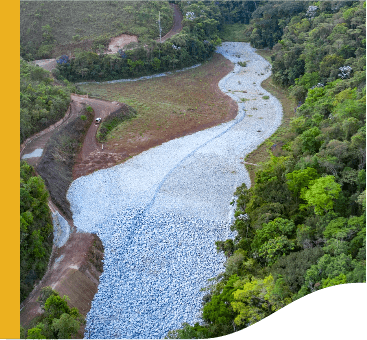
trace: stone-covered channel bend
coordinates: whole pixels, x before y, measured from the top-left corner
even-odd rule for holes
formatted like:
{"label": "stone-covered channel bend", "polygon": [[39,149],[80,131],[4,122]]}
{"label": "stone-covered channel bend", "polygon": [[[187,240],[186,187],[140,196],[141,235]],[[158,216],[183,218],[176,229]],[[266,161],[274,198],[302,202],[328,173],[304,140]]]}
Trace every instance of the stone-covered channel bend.
{"label": "stone-covered channel bend", "polygon": [[[250,187],[249,176],[242,163],[245,156],[275,132],[282,120],[282,107],[278,100],[260,86],[261,82],[271,75],[271,67],[267,61],[255,53],[248,43],[224,43],[216,50],[235,64],[234,70],[219,82],[220,89],[238,102],[238,115],[234,120],[181,138],[175,139],[137,155],[124,163],[77,179],[72,184],[68,192],[74,223],[80,231],[96,233],[102,241],[105,249],[104,270],[87,319],[85,338],[163,338],[169,330],[179,328],[183,322],[193,323],[199,321],[202,298],[205,293],[200,289],[207,285],[207,280],[214,277],[224,270],[225,256],[216,252],[215,241],[234,237],[230,230],[234,207],[230,205],[236,187],[244,183]],[[246,61],[247,67],[237,65],[238,61]]]}

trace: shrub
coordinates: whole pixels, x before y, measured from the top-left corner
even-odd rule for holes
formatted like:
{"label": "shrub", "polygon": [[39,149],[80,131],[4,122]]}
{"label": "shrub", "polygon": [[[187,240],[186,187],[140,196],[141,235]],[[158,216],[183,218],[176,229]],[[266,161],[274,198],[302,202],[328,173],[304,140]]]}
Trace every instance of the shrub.
{"label": "shrub", "polygon": [[109,133],[120,124],[125,121],[130,119],[136,116],[136,111],[131,108],[130,107],[127,111],[120,108],[120,109],[110,114],[102,123],[99,128],[96,136],[98,141],[101,142],[105,142]]}

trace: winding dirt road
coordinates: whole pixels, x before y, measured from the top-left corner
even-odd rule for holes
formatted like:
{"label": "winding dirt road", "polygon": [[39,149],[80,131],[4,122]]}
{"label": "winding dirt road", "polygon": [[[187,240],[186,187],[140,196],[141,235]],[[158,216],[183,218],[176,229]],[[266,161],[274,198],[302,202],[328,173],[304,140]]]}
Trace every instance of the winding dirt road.
{"label": "winding dirt road", "polygon": [[[173,26],[169,32],[164,36],[162,38],[162,42],[163,42],[170,38],[174,35],[178,33],[182,30],[182,21],[183,17],[181,12],[177,4],[169,4],[173,7],[174,11],[174,21]],[[160,39],[156,40],[159,41],[159,40]]]}

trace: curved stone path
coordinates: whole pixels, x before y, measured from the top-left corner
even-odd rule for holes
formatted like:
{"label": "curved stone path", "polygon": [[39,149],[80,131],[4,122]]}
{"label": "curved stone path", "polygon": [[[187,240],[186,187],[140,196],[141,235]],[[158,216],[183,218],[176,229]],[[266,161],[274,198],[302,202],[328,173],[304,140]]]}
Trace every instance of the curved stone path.
{"label": "curved stone path", "polygon": [[97,233],[105,247],[104,271],[100,278],[99,288],[87,318],[85,338],[163,338],[169,330],[179,328],[183,322],[193,323],[199,319],[202,298],[205,293],[199,290],[206,285],[208,280],[223,271],[224,256],[215,252],[215,241],[234,237],[229,228],[233,215],[233,208],[230,204],[236,187],[243,183],[250,186],[249,176],[241,162],[245,156],[273,133],[281,123],[282,107],[278,100],[259,86],[271,73],[269,63],[261,57],[246,43],[225,43],[216,50],[233,62],[247,61],[246,67],[235,66],[234,70],[219,82],[219,88],[238,102],[239,112],[234,120],[200,132],[170,141],[136,156],[124,163],[80,178],[73,182],[68,193],[75,224],[80,230]]}

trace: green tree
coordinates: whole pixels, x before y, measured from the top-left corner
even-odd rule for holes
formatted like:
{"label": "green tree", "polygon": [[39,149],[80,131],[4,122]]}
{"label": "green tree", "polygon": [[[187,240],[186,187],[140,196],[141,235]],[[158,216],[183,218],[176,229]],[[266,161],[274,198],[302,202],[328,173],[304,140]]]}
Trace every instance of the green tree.
{"label": "green tree", "polygon": [[316,153],[319,149],[321,145],[321,140],[320,142],[317,138],[321,133],[320,129],[317,127],[313,127],[303,132],[299,137],[302,144],[302,152],[305,153],[312,154]]}
{"label": "green tree", "polygon": [[322,279],[322,283],[321,288],[325,288],[341,284],[343,284],[347,283],[347,280],[345,275],[344,274],[340,274],[340,275],[332,279],[328,278],[326,279]]}
{"label": "green tree", "polygon": [[296,195],[298,195],[301,191],[301,190],[309,185],[310,181],[314,180],[319,176],[316,169],[308,167],[306,169],[298,170],[296,170],[290,173],[286,174],[288,188]]}
{"label": "green tree", "polygon": [[237,275],[233,275],[228,281],[219,295],[212,296],[210,302],[204,307],[203,312],[203,318],[207,321],[213,323],[217,321],[220,323],[225,323],[230,319],[233,314],[233,310],[229,307],[229,303],[233,300],[232,294],[234,290],[234,284],[238,279]]}
{"label": "green tree", "polygon": [[52,323],[52,327],[57,336],[58,339],[70,339],[72,335],[76,334],[78,331],[80,327],[80,322],[77,321],[72,315],[65,313],[63,313],[60,317],[59,319],[53,319]]}
{"label": "green tree", "polygon": [[[355,269],[359,270],[360,266],[357,261],[352,259],[351,255],[341,254],[335,257],[325,253],[318,261],[317,264],[311,266],[311,268],[307,270],[305,277],[305,281],[297,295],[297,298],[302,297],[314,291],[321,289],[323,285],[323,278],[325,286],[330,286],[332,282],[339,282],[343,278],[339,275],[343,274],[347,277],[347,282],[353,282],[355,277],[354,275]],[[357,279],[362,279],[361,283],[366,280],[365,268],[364,273],[360,272],[361,277]]]}
{"label": "green tree", "polygon": [[329,210],[333,209],[333,200],[339,197],[339,194],[341,190],[340,184],[336,183],[334,177],[330,175],[331,176],[322,177],[317,179],[310,182],[309,188],[302,191],[300,196],[308,202],[307,206],[314,206],[315,213],[318,215],[322,215]]}
{"label": "green tree", "polygon": [[287,238],[286,236],[282,235],[274,238],[270,240],[262,245],[259,250],[259,257],[265,261],[269,265],[274,264],[280,257],[288,254],[295,249],[295,243]]}
{"label": "green tree", "polygon": [[275,220],[270,222],[263,225],[261,229],[256,230],[255,236],[252,245],[253,249],[259,249],[266,243],[271,240],[281,236],[291,236],[295,230],[295,226],[294,222],[286,219],[280,218],[276,218]]}
{"label": "green tree", "polygon": [[45,335],[42,333],[43,329],[41,328],[35,327],[33,328],[28,330],[27,340],[28,339],[46,339]]}
{"label": "green tree", "polygon": [[250,280],[238,281],[236,285],[239,288],[233,293],[235,302],[230,302],[233,308],[238,314],[234,320],[237,325],[247,324],[251,325],[257,322],[288,304],[292,301],[289,295],[289,290],[284,286],[284,282],[281,278],[274,282],[273,276],[269,275],[263,279],[256,279],[254,278]]}
{"label": "green tree", "polygon": [[280,258],[270,269],[272,274],[275,278],[282,277],[289,288],[292,294],[296,294],[304,283],[304,277],[307,271],[312,265],[316,263],[318,259],[324,255],[323,249],[320,247],[314,247],[295,252],[288,255]]}
{"label": "green tree", "polygon": [[65,296],[62,298],[58,295],[51,295],[46,301],[44,306],[45,314],[49,319],[53,319],[58,318],[63,314],[66,313],[70,313],[70,309],[67,303],[68,298],[69,297]]}

